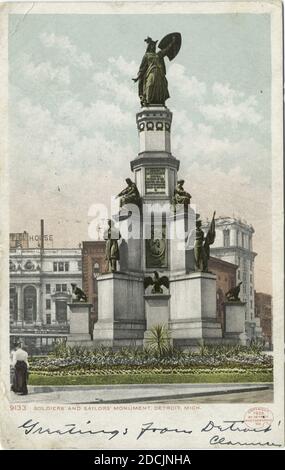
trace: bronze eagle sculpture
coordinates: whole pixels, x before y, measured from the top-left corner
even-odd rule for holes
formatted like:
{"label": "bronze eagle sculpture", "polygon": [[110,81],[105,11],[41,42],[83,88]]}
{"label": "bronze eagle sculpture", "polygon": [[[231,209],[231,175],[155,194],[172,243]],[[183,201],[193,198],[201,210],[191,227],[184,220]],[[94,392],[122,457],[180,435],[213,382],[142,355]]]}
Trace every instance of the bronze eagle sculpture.
{"label": "bronze eagle sculpture", "polygon": [[240,301],[239,295],[240,291],[240,289],[242,282],[238,282],[240,283],[236,286],[232,288],[226,293],[226,297],[228,301]]}
{"label": "bronze eagle sculpture", "polygon": [[151,293],[156,294],[163,293],[163,290],[161,286],[165,286],[168,290],[169,288],[169,278],[166,276],[162,276],[160,277],[158,272],[154,271],[153,275],[154,274],[153,278],[149,276],[144,278],[144,286],[145,290],[148,286],[152,285],[153,287],[151,291]]}
{"label": "bronze eagle sculpture", "polygon": [[87,302],[87,300],[88,300],[86,295],[83,291],[83,290],[78,287],[75,283],[71,283],[72,288],[72,292],[76,297],[76,301],[80,301]]}

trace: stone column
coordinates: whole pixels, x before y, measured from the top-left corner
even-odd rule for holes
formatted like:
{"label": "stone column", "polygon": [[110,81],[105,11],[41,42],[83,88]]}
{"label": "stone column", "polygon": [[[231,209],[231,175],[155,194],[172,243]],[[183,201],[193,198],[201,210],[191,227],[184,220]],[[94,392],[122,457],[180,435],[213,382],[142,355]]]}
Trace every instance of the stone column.
{"label": "stone column", "polygon": [[196,225],[195,227],[196,218],[194,210],[188,205],[188,212],[181,208],[174,214],[169,217],[170,248],[170,268],[173,273],[182,274],[193,271],[195,270],[194,251],[195,235]]}
{"label": "stone column", "polygon": [[120,256],[120,260],[118,264],[118,271],[123,272],[135,272],[133,273],[141,272],[142,266],[142,242],[143,244],[142,235],[142,229],[139,210],[137,207],[137,213],[133,214],[129,217],[125,214],[124,216],[124,207],[121,214],[123,215],[118,216],[120,231],[122,237],[119,242]]}
{"label": "stone column", "polygon": [[36,286],[37,299],[36,304],[36,324],[41,324],[41,290],[39,286]]}
{"label": "stone column", "polygon": [[17,286],[18,305],[18,307],[17,322],[19,322],[22,324],[22,323],[24,320],[24,306],[23,291],[23,287],[24,286],[21,285]]}

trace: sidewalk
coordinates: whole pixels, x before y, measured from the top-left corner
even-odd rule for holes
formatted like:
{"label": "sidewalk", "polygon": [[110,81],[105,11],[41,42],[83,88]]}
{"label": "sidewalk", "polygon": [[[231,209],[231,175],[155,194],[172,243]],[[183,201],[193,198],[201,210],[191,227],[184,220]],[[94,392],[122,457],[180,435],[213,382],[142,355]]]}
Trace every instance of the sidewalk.
{"label": "sidewalk", "polygon": [[79,404],[90,403],[107,404],[155,402],[163,402],[168,403],[179,401],[187,402],[187,398],[193,402],[196,398],[199,403],[199,397],[211,397],[211,402],[214,402],[215,395],[221,401],[222,395],[227,402],[227,395],[234,394],[251,393],[256,395],[262,391],[266,391],[270,392],[265,396],[273,396],[272,383],[263,383],[261,384],[251,383],[246,384],[173,384],[145,385],[141,384],[119,385],[61,386],[29,386],[29,395],[25,396],[17,395],[11,391],[11,401],[24,403],[33,402],[47,402],[60,403]]}

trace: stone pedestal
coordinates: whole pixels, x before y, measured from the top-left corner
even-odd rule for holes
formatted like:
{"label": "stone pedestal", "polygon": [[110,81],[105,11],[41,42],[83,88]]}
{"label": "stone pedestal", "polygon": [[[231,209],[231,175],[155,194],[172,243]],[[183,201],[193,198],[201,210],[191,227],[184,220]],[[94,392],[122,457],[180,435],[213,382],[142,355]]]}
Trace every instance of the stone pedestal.
{"label": "stone pedestal", "polygon": [[222,331],[221,326],[216,317],[216,275],[209,273],[195,272],[188,274],[171,276],[170,281],[170,329],[174,346],[194,346],[204,342],[207,343],[220,342],[222,338]]}
{"label": "stone pedestal", "polygon": [[89,332],[89,326],[90,310],[93,305],[85,302],[73,302],[67,304],[70,310],[70,333],[68,337],[67,344],[70,345],[81,344],[87,346],[92,345],[91,336]]}
{"label": "stone pedestal", "polygon": [[97,278],[98,286],[98,320],[94,326],[93,335],[94,345],[103,345],[112,347],[135,346],[142,346],[145,328],[144,303],[144,291],[143,276],[116,272],[103,274]]}
{"label": "stone pedestal", "polygon": [[243,344],[244,342],[245,325],[246,311],[245,307],[246,303],[239,301],[232,301],[224,303],[225,307],[224,334],[224,338],[230,340],[235,343]]}
{"label": "stone pedestal", "polygon": [[150,294],[144,296],[145,302],[146,330],[144,334],[144,344],[147,345],[147,339],[150,335],[150,331],[154,326],[158,325],[162,325],[168,328],[169,318],[169,304],[170,294]]}

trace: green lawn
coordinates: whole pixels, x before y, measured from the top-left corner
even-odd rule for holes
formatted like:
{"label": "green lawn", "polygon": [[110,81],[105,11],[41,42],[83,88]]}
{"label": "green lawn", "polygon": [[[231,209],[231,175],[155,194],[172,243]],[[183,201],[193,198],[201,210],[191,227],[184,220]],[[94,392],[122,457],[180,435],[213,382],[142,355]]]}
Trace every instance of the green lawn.
{"label": "green lawn", "polygon": [[216,372],[212,374],[207,373],[193,374],[147,374],[134,375],[130,374],[126,375],[112,375],[108,376],[96,375],[80,375],[74,376],[70,375],[62,376],[47,376],[31,373],[29,377],[29,385],[97,385],[120,384],[145,384],[168,383],[227,383],[270,382],[274,381],[272,372],[261,371],[253,374],[249,372],[240,374],[236,373]]}

